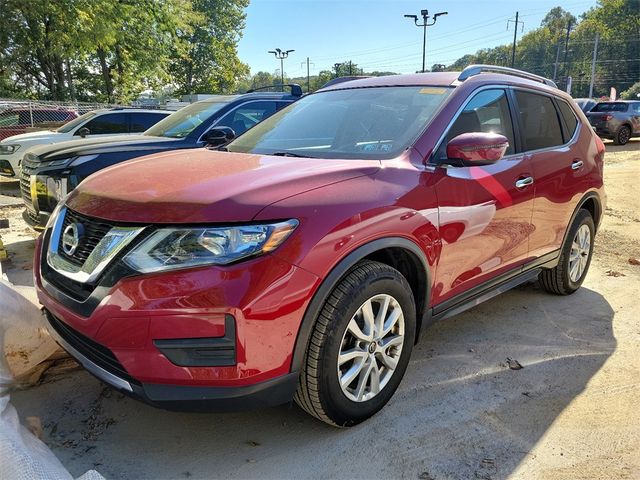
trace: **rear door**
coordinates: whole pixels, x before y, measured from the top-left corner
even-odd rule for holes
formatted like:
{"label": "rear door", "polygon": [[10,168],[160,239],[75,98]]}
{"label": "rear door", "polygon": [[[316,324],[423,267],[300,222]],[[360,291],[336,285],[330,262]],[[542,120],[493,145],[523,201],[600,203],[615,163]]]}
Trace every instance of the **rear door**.
{"label": "rear door", "polygon": [[631,105],[631,117],[632,129],[634,134],[640,134],[640,102],[633,102]]}
{"label": "rear door", "polygon": [[510,97],[505,88],[490,88],[476,93],[457,116],[437,150],[434,161],[441,164],[446,158],[446,143],[459,134],[470,132],[487,132],[503,134],[509,141],[509,147],[504,158],[491,165],[467,167],[444,167],[437,169],[440,177],[434,182],[438,201],[439,228],[442,244],[441,257],[436,270],[436,286],[434,290],[434,303],[440,303],[458,294],[464,293],[501,275],[519,271],[519,267],[528,257],[528,237],[531,231],[531,217],[533,205],[533,188],[522,181],[531,178],[531,167],[527,158],[519,152],[519,144],[513,118]]}
{"label": "rear door", "polygon": [[577,140],[580,134],[580,125],[574,112],[567,102],[542,93],[518,89],[515,93],[522,137],[523,149],[530,160],[533,171],[535,194],[532,222],[533,228],[529,240],[530,253],[532,257],[540,257],[559,249],[575,206],[588,187],[586,160],[587,152],[582,150]]}

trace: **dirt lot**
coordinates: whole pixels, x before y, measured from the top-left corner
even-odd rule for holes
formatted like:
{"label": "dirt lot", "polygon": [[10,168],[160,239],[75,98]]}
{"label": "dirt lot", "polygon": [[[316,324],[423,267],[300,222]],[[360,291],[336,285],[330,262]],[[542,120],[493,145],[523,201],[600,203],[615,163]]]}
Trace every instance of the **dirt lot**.
{"label": "dirt lot", "polygon": [[[640,411],[637,400],[640,392],[640,326],[637,303],[640,296],[640,266],[630,264],[629,258],[640,258],[640,140],[621,148],[609,144],[605,170],[608,198],[606,217],[597,238],[595,258],[583,288],[571,297],[551,297],[532,285],[520,287],[428,330],[415,350],[404,381],[389,405],[370,421],[348,430],[333,429],[310,418],[294,406],[234,414],[185,414],[160,411],[114,393],[82,370],[50,378],[37,387],[13,393],[12,400],[22,417],[39,415],[44,426],[44,440],[75,476],[93,467],[108,478],[324,478],[497,479],[502,478],[589,479],[640,479]],[[11,217],[12,229],[0,231],[12,256],[8,276],[16,284],[29,285],[33,237],[19,221],[19,208],[2,207],[0,217]],[[517,359],[525,368],[511,371],[505,364],[507,358]]]}

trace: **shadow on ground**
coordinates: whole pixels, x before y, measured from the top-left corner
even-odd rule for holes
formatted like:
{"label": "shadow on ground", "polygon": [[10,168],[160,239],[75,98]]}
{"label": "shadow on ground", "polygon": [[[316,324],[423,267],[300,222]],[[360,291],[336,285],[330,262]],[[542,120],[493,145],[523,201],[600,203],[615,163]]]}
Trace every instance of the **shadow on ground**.
{"label": "shadow on ground", "polygon": [[[601,295],[585,287],[570,297],[551,296],[530,285],[512,291],[456,317],[429,328],[414,351],[405,379],[389,405],[369,421],[350,429],[333,429],[311,418],[296,407],[287,406],[266,410],[228,414],[193,414],[164,412],[124,397],[104,387],[83,371],[29,390],[13,393],[13,402],[22,416],[40,415],[47,442],[69,470],[76,475],[92,468],[112,478],[190,478],[213,477],[246,478],[418,478],[506,478],[527,455],[566,406],[581,392],[617,346],[612,333],[613,310]],[[511,371],[504,363],[507,357],[518,360],[525,368]]]}

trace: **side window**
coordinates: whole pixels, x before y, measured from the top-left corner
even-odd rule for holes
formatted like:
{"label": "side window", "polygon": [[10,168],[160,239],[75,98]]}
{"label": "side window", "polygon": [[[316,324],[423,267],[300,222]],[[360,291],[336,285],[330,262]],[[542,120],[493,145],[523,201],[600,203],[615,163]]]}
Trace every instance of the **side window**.
{"label": "side window", "polygon": [[112,134],[127,133],[128,129],[127,113],[111,113],[107,114],[101,115],[88,122],[85,127],[89,129],[91,135],[106,134]]}
{"label": "side window", "polygon": [[480,132],[497,133],[505,136],[510,141],[505,156],[515,152],[513,127],[506,91],[502,89],[491,89],[479,92],[468,102],[451,127],[437,153],[436,158],[441,160],[446,158],[446,147],[448,142],[455,137],[463,133]]}
{"label": "side window", "polygon": [[522,124],[522,134],[526,150],[534,150],[562,145],[563,141],[562,132],[557,113],[551,98],[546,96],[522,91],[516,91],[516,97]]}
{"label": "side window", "polygon": [[272,101],[255,101],[238,107],[225,115],[215,126],[227,126],[232,128],[237,136],[241,134],[258,123],[272,115],[276,110],[276,102]]}
{"label": "side window", "polygon": [[634,111],[636,114],[640,114],[640,102],[636,103],[634,103],[633,106]]}
{"label": "side window", "polygon": [[131,112],[130,115],[131,122],[131,126],[130,131],[135,133],[136,132],[143,132],[167,116],[159,113],[139,112]]}
{"label": "side window", "polygon": [[567,135],[564,141],[569,141],[573,136],[577,127],[578,122],[574,112],[572,108],[563,100],[557,99],[557,103],[565,124],[567,128]]}

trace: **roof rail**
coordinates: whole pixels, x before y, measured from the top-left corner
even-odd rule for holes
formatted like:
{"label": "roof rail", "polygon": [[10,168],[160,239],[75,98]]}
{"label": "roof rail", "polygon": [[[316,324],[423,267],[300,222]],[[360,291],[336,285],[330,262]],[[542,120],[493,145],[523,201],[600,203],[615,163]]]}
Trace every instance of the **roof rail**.
{"label": "roof rail", "polygon": [[490,72],[501,73],[537,81],[552,87],[557,88],[556,82],[541,76],[513,68],[491,65],[479,64],[477,65],[471,65],[465,68],[459,75],[457,80],[461,82],[464,81],[470,77],[477,75],[483,72]]}
{"label": "roof rail", "polygon": [[280,88],[285,87],[289,87],[291,90],[291,96],[303,96],[303,91],[300,85],[294,83],[292,84],[280,84],[268,85],[247,90],[246,93],[253,93],[259,91],[278,87]]}

